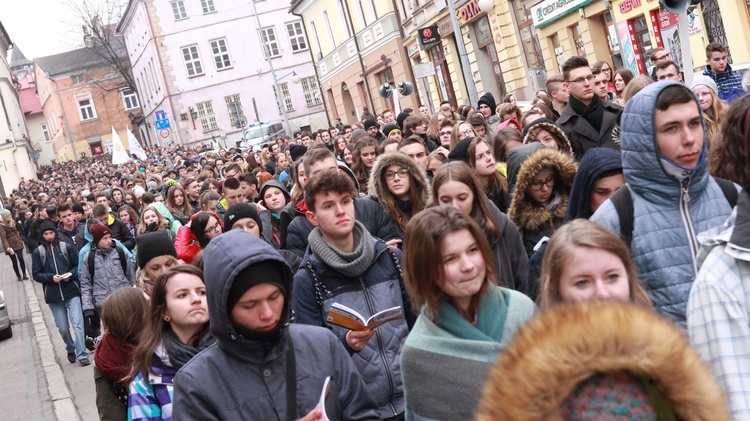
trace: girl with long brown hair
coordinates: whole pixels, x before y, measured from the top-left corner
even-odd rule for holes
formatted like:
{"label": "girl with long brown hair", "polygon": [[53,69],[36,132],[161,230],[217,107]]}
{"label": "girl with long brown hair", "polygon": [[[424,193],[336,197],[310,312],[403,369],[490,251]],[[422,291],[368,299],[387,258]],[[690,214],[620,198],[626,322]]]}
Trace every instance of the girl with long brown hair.
{"label": "girl with long brown hair", "polygon": [[377,141],[370,137],[365,137],[355,142],[352,154],[352,163],[351,168],[360,185],[360,193],[367,194],[370,176],[370,172],[377,156]]}
{"label": "girl with long brown hair", "polygon": [[147,327],[140,337],[140,341],[133,354],[132,369],[124,381],[129,385],[128,406],[128,419],[147,418],[151,420],[171,419],[172,411],[173,379],[178,370],[199,352],[213,343],[214,339],[209,330],[209,317],[202,271],[191,265],[179,265],[162,274],[155,282],[151,296]]}
{"label": "girl with long brown hair", "polygon": [[183,187],[178,185],[176,185],[169,188],[167,196],[166,205],[167,209],[171,212],[173,217],[183,225],[187,224],[193,212],[192,208],[188,202],[186,193]]}
{"label": "girl with long brown hair", "polygon": [[468,147],[467,156],[469,165],[473,167],[485,193],[488,197],[498,208],[502,212],[507,212],[509,203],[507,179],[503,176],[497,168],[493,150],[488,141],[483,136],[472,140]]}

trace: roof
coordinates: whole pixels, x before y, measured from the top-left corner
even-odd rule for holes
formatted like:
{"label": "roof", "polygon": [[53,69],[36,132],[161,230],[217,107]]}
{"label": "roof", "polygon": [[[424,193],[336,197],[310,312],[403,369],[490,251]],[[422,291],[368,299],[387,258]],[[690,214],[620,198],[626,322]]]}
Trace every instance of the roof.
{"label": "roof", "polygon": [[25,56],[17,45],[14,45],[12,50],[10,64],[10,68],[20,67],[26,65],[32,64],[33,62],[25,57]]}
{"label": "roof", "polygon": [[[100,54],[104,53],[102,46],[95,46],[90,48],[86,47],[58,54],[37,58],[34,60],[39,67],[51,76],[89,68],[109,66],[107,62]],[[123,46],[117,46],[118,54],[122,59],[126,59],[126,52]],[[101,53],[96,53],[101,50]]]}

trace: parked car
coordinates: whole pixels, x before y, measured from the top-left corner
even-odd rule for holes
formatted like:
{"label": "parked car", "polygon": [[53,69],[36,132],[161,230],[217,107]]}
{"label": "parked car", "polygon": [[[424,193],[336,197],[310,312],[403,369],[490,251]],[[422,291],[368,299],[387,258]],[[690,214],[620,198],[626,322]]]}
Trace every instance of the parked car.
{"label": "parked car", "polygon": [[12,327],[5,300],[4,294],[0,289],[0,340],[7,339],[12,337]]}

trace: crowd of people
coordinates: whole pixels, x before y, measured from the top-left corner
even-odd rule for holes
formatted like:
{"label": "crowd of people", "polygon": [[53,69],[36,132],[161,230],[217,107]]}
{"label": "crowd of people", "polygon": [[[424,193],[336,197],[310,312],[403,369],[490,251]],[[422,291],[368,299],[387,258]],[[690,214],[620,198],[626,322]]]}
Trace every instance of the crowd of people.
{"label": "crowd of people", "polygon": [[[750,339],[748,238],[750,167],[750,95],[740,92],[722,46],[709,44],[705,72],[685,86],[665,49],[653,50],[654,79],[572,56],[524,111],[510,94],[499,103],[487,92],[474,104],[441,104],[433,114],[427,106],[397,114],[387,109],[350,125],[337,118],[332,127],[281,137],[259,150],[147,147],[148,160],[112,165],[107,154],[41,168],[38,179],[21,181],[0,213],[0,237],[19,280],[40,282],[71,361],[87,367],[93,355],[97,407],[102,420],[226,419],[587,419],[750,419]],[[27,270],[23,250],[32,254],[31,274]],[[340,322],[341,316],[357,320],[358,326]]]}

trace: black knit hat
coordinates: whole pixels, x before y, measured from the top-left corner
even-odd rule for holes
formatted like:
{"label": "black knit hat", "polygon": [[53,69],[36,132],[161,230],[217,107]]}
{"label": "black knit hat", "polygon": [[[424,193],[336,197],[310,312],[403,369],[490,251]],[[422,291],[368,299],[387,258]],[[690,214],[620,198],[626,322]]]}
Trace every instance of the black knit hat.
{"label": "black knit hat", "polygon": [[383,126],[382,131],[386,137],[387,138],[390,136],[391,132],[395,131],[396,130],[400,132],[401,132],[401,130],[397,124],[390,123],[392,124],[387,124]]}
{"label": "black knit hat", "polygon": [[245,268],[237,274],[231,287],[227,299],[227,311],[231,313],[233,308],[245,292],[254,286],[266,283],[278,286],[285,297],[289,297],[286,286],[287,282],[284,278],[284,273],[280,262],[271,260],[264,260],[251,265]]}
{"label": "black knit hat", "polygon": [[458,142],[450,152],[448,156],[448,161],[463,161],[468,163],[468,148],[470,144],[474,138],[470,137],[465,139]]}
{"label": "black knit hat", "polygon": [[401,129],[403,131],[404,126],[404,122],[406,118],[410,116],[408,113],[402,112],[400,113],[399,113],[396,119],[396,121],[398,125]]}
{"label": "black knit hat", "polygon": [[373,118],[369,118],[364,121],[364,129],[367,130],[371,127],[378,127],[377,121]]}
{"label": "black knit hat", "polygon": [[292,157],[292,162],[297,161],[297,159],[301,157],[307,152],[307,148],[303,145],[296,144],[292,144],[289,148],[291,159]]}
{"label": "black knit hat", "polygon": [[83,214],[84,212],[84,211],[83,207],[79,204],[74,204],[72,207],[72,211],[75,213],[79,213]]}
{"label": "black knit hat", "polygon": [[137,255],[138,265],[141,270],[147,265],[149,261],[156,257],[168,255],[177,258],[177,253],[171,237],[167,231],[158,231],[142,234],[136,237],[137,247]]}
{"label": "black knit hat", "polygon": [[259,215],[254,206],[246,203],[238,203],[229,207],[225,214],[223,219],[225,232],[231,230],[235,222],[244,218],[252,218],[256,223],[258,225],[259,231],[262,231],[262,223]]}
{"label": "black knit hat", "polygon": [[51,221],[47,219],[40,224],[39,229],[39,240],[43,239],[43,234],[47,231],[53,231],[57,232],[57,230],[55,224]]}

